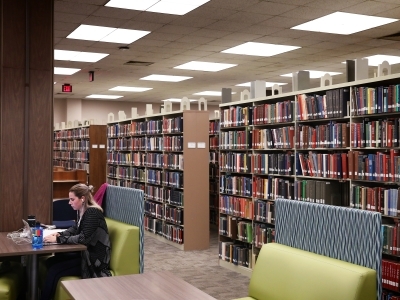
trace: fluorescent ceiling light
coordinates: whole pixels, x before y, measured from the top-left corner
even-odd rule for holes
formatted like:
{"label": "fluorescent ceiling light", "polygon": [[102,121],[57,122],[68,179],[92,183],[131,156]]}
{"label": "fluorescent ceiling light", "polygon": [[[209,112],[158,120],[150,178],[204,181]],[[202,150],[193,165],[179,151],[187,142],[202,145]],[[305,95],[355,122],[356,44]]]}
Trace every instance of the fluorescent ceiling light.
{"label": "fluorescent ceiling light", "polygon": [[372,56],[366,57],[364,58],[368,59],[368,65],[373,66],[377,66],[383,62],[383,61],[387,61],[390,65],[400,63],[400,58],[399,56],[385,55],[374,55]]}
{"label": "fluorescent ceiling light", "polygon": [[193,78],[194,77],[181,76],[167,75],[163,75],[154,74],[147,76],[139,79],[141,80],[160,81],[173,82],[178,82]]}
{"label": "fluorescent ceiling light", "polygon": [[180,69],[190,70],[203,71],[215,72],[219,71],[236,66],[238,65],[236,64],[215,63],[211,62],[192,61],[175,67],[173,68]]}
{"label": "fluorescent ceiling light", "polygon": [[267,57],[276,55],[297,49],[302,47],[294,46],[281,45],[262,43],[248,42],[222,51],[220,52],[224,53],[239,54],[245,55],[262,56]]}
{"label": "fluorescent ceiling light", "polygon": [[109,55],[109,54],[104,53],[84,52],[79,51],[59,50],[54,50],[54,59],[57,60],[71,61],[88,62],[96,62],[100,60]]}
{"label": "fluorescent ceiling light", "polygon": [[117,86],[108,90],[116,91],[120,91],[135,92],[142,92],[147,91],[153,89],[151,88],[137,87],[121,86]]}
{"label": "fluorescent ceiling light", "polygon": [[[286,85],[287,83],[270,82],[266,82],[266,88],[271,87],[275,84],[282,85]],[[247,83],[238,84],[235,86],[251,87],[251,82],[245,82]]]}
{"label": "fluorescent ceiling light", "polygon": [[[164,101],[179,102],[181,102],[182,99],[176,98],[168,98],[170,99],[161,100]],[[189,102],[194,102],[198,100],[192,99],[188,99],[191,101]]]}
{"label": "fluorescent ceiling light", "polygon": [[[196,93],[192,94],[194,95],[201,95],[216,96],[222,96],[222,92],[220,91],[205,91]],[[236,92],[232,92],[232,94],[236,94]]]}
{"label": "fluorescent ceiling light", "polygon": [[160,13],[180,15],[183,15],[210,1],[211,0],[147,0],[142,0],[138,1],[128,0],[111,0],[104,6],[113,7],[127,9],[153,12]]}
{"label": "fluorescent ceiling light", "polygon": [[[341,74],[343,73],[337,72],[319,71],[304,70],[310,72],[310,78],[320,78],[326,74],[327,73],[332,76]],[[292,77],[292,73],[288,73],[288,74],[281,75],[279,76],[288,77]]]}
{"label": "fluorescent ceiling light", "polygon": [[114,95],[107,95],[91,94],[93,95],[86,96],[86,98],[101,99],[117,99],[122,97],[124,96]]}
{"label": "fluorescent ceiling light", "polygon": [[99,26],[87,25],[81,25],[66,37],[66,38],[85,40],[105,42],[115,43],[130,44],[144,36],[150,33],[150,31],[134,30]]}
{"label": "fluorescent ceiling light", "polygon": [[349,13],[340,12],[336,12],[320,18],[307,22],[291,28],[292,29],[319,32],[338,34],[347,35],[388,24],[399,20],[397,19],[371,16]]}
{"label": "fluorescent ceiling light", "polygon": [[54,67],[54,74],[57,75],[71,75],[76,73],[77,72],[81,70],[82,69],[70,68]]}

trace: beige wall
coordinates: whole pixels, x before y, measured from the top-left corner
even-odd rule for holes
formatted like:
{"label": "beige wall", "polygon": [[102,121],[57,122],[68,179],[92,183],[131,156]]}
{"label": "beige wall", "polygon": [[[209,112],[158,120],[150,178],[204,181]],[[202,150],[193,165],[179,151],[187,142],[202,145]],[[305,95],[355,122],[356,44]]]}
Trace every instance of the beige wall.
{"label": "beige wall", "polygon": [[[118,112],[123,110],[128,118],[131,118],[131,108],[136,107],[139,115],[141,116],[145,114],[146,104],[144,103],[127,102],[119,101],[106,101],[71,99],[54,99],[54,124],[64,122],[73,121],[78,118],[74,117],[73,111],[76,111],[79,116],[79,109],[76,108],[76,104],[80,102],[82,103],[80,112],[81,112],[81,121],[93,119],[97,121],[98,124],[107,123],[107,117],[110,112],[114,114],[114,119],[118,121]],[[210,113],[210,118],[214,118],[214,110],[218,110],[220,108],[214,105],[212,106],[208,105],[208,110]],[[154,113],[160,113],[160,104],[153,103],[152,105]],[[173,103],[173,110],[179,110],[181,104],[177,103]],[[197,109],[198,106],[197,102],[191,102],[191,109]],[[72,118],[69,120],[66,118]]]}

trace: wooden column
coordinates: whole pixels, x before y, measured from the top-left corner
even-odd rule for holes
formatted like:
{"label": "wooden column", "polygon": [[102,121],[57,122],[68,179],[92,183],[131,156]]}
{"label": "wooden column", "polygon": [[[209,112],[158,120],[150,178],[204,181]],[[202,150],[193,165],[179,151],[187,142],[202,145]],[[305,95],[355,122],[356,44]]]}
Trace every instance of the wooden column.
{"label": "wooden column", "polygon": [[0,161],[0,231],[9,231],[18,229],[22,227],[22,218],[26,218],[28,214],[32,214],[43,223],[49,223],[52,205],[52,159],[53,101],[53,0],[32,1],[28,0],[1,0],[0,11]]}

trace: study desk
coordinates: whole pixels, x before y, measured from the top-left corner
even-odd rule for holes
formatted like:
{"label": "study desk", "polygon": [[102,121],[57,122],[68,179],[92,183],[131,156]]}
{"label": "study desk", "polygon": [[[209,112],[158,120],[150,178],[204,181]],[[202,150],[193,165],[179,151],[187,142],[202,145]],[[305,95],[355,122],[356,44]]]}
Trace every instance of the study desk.
{"label": "study desk", "polygon": [[67,244],[49,245],[37,250],[33,249],[31,244],[18,244],[14,243],[11,239],[7,238],[7,232],[0,232],[0,257],[13,256],[19,256],[26,255],[28,258],[28,284],[29,282],[28,291],[29,299],[36,300],[37,298],[37,273],[38,269],[37,258],[38,255],[42,255],[61,252],[65,252],[80,251],[86,250],[86,246],[80,244],[74,245]]}
{"label": "study desk", "polygon": [[110,299],[129,300],[139,299],[142,300],[153,300],[157,299],[170,300],[210,300],[215,299],[202,291],[169,272],[165,271],[161,272],[146,272],[142,274],[125,275],[121,276],[86,279],[78,280],[62,281],[61,284],[72,299],[77,300]]}

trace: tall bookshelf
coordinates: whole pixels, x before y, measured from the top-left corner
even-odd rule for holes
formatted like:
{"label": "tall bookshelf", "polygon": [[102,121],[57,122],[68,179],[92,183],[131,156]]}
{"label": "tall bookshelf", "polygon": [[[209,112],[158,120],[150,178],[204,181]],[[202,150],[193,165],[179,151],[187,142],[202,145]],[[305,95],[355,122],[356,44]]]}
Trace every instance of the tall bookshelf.
{"label": "tall bookshelf", "polygon": [[214,226],[218,226],[219,212],[219,198],[218,200],[219,192],[219,132],[220,122],[219,118],[213,118],[209,120],[209,157],[210,155],[209,164],[209,195],[210,225]]}
{"label": "tall bookshelf", "polygon": [[106,135],[106,125],[89,125],[85,126],[77,127],[58,130],[54,130],[53,151],[53,166],[61,166],[68,170],[86,170],[88,175],[87,181],[89,185],[93,185],[95,191],[106,181],[106,170],[104,162],[106,161],[106,144],[107,140]]}
{"label": "tall bookshelf", "polygon": [[208,162],[209,158],[208,111],[183,110],[167,113],[135,118],[123,121],[108,123],[107,181],[109,184],[142,189],[145,195],[145,226],[146,234],[150,234],[164,242],[183,250],[200,250],[209,248],[209,227]]}
{"label": "tall bookshelf", "polygon": [[219,259],[220,265],[249,276],[262,244],[274,241],[274,199],[281,198],[342,206],[381,212],[383,221],[384,251],[383,256],[395,260],[400,260],[400,237],[398,227],[400,216],[400,159],[398,155],[400,142],[400,73],[377,78],[357,81],[229,103],[220,105],[221,120],[220,133],[220,196]]}

